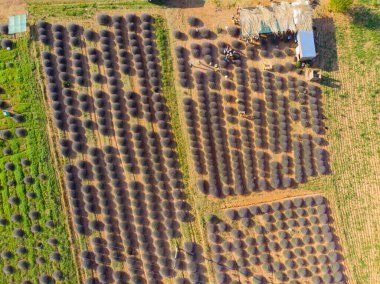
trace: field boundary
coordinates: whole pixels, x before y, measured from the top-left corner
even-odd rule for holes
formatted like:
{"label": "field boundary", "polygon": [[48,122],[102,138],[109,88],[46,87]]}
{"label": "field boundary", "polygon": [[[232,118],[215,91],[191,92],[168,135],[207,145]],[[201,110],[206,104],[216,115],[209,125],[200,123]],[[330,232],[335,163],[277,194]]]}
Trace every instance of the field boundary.
{"label": "field boundary", "polygon": [[[162,80],[164,97],[166,97],[172,124],[172,129],[177,145],[176,149],[178,154],[181,167],[183,171],[183,178],[185,191],[187,196],[191,203],[195,220],[191,223],[181,224],[181,227],[185,227],[195,241],[200,241],[205,255],[208,254],[207,247],[208,249],[203,223],[204,215],[203,217],[204,211],[199,211],[196,205],[194,190],[198,190],[193,188],[192,189],[189,170],[189,162],[188,155],[186,151],[186,142],[185,135],[181,121],[179,105],[181,100],[180,92],[176,91],[176,86],[174,81],[173,62],[171,54],[171,47],[170,36],[167,27],[167,21],[161,15],[157,15],[155,24],[161,32],[157,32],[157,40],[160,60],[162,64],[163,72],[163,76]],[[205,262],[207,269],[209,281],[212,275],[213,269],[208,258],[205,256]],[[193,226],[198,227],[198,230],[194,230]]]}

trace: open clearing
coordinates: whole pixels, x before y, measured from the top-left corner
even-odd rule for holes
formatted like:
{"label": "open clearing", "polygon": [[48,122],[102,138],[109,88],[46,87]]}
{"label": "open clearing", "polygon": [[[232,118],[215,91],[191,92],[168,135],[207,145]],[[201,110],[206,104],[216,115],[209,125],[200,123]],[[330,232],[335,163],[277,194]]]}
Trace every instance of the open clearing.
{"label": "open clearing", "polygon": [[[73,283],[78,275],[81,279],[138,283],[148,282],[181,283],[202,281],[208,283],[267,283],[284,283],[296,278],[296,283],[342,283],[375,283],[379,282],[379,185],[380,140],[379,135],[379,16],[375,4],[358,2],[350,16],[327,14],[324,1],[316,11],[318,64],[323,71],[324,79],[321,84],[308,83],[291,67],[294,48],[291,43],[277,42],[269,38],[251,48],[230,35],[231,17],[236,11],[236,5],[257,5],[258,1],[220,1],[171,2],[171,8],[161,8],[143,1],[86,3],[29,1],[29,11],[34,21],[45,18],[32,33],[45,44],[33,42],[29,48],[37,51],[44,89],[50,142],[54,163],[44,164],[53,193],[38,203],[45,207],[52,200],[67,206],[67,219],[70,225],[65,228],[60,208],[50,209],[49,215],[61,225],[57,239],[69,248],[68,230],[74,237],[70,245],[78,259],[77,272],[72,268],[75,259],[68,249],[59,264],[43,266],[48,276],[59,266],[68,282]],[[241,62],[233,66],[223,63],[221,42],[230,44],[243,54]],[[12,186],[5,185],[3,192],[3,210],[7,209]],[[28,47],[26,39],[18,39],[17,47],[25,58]],[[51,153],[46,149],[32,155],[37,163]],[[203,23],[192,28],[187,19],[195,14]],[[41,110],[33,121],[42,127],[45,123]],[[7,276],[16,281],[29,275],[18,272]],[[36,237],[25,238],[25,246],[35,247]],[[28,169],[14,177],[17,182],[23,182]],[[13,177],[7,170],[2,177],[2,185]],[[124,16],[95,19],[100,10],[106,15]],[[3,263],[16,267],[19,256]],[[16,216],[4,211],[5,220],[17,220]],[[25,190],[16,186],[22,204]],[[278,64],[270,72],[264,70],[266,64]],[[3,235],[11,236],[15,221]],[[32,264],[38,253],[27,254]],[[12,128],[5,119],[1,129]],[[35,149],[22,141],[17,146]],[[58,183],[64,195],[58,199]],[[15,155],[16,173],[21,169]],[[32,131],[27,119],[28,140]],[[14,92],[10,80],[7,93]],[[32,186],[38,192],[41,181]],[[49,176],[54,166],[58,174]],[[22,215],[29,211],[20,205]],[[213,64],[218,64],[220,70],[214,70]],[[40,99],[40,90],[33,94]],[[153,15],[154,20],[141,13]],[[85,32],[91,28],[95,33]]]}
{"label": "open clearing", "polygon": [[0,5],[1,9],[0,14],[0,22],[3,23],[8,21],[8,17],[14,15],[16,15],[26,13],[26,2],[22,0],[14,0],[16,1],[10,0],[0,0]]}

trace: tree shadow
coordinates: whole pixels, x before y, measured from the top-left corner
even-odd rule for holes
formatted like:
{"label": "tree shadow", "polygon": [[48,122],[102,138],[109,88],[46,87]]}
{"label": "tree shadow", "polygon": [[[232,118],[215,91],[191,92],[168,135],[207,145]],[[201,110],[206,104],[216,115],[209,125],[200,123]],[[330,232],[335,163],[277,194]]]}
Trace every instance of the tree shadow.
{"label": "tree shadow", "polygon": [[338,70],[337,54],[336,39],[336,31],[334,22],[333,18],[329,17],[320,18],[314,19],[315,35],[315,41],[316,47],[318,54],[316,61],[316,67],[317,67],[325,71],[333,71]]}
{"label": "tree shadow", "polygon": [[340,81],[333,78],[328,77],[324,76],[323,76],[321,81],[320,82],[321,85],[332,88],[336,89],[340,89],[341,87],[341,83]]}
{"label": "tree shadow", "polygon": [[362,27],[371,30],[378,30],[380,27],[380,14],[369,8],[364,6],[357,6],[350,10],[349,14],[352,18],[352,22],[354,26]]}
{"label": "tree shadow", "polygon": [[205,0],[151,0],[149,1],[160,6],[164,6],[170,8],[192,8],[203,7],[205,4]]}

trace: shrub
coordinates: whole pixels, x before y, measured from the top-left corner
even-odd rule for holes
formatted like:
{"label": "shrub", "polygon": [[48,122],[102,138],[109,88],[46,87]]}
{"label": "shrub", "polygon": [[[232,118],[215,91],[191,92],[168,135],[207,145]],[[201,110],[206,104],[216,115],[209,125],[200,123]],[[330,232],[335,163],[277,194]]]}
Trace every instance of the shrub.
{"label": "shrub", "polygon": [[37,197],[35,193],[31,191],[30,191],[26,192],[26,194],[27,198],[34,199]]}
{"label": "shrub", "polygon": [[24,237],[25,233],[22,229],[18,228],[17,228],[13,230],[12,235],[15,238],[20,238]]}
{"label": "shrub", "polygon": [[11,148],[6,147],[4,148],[3,148],[2,152],[4,156],[9,155],[11,155],[13,153],[11,149]]}
{"label": "shrub", "polygon": [[80,47],[82,43],[82,42],[79,38],[75,37],[74,37],[70,39],[70,44],[76,47]]}
{"label": "shrub", "polygon": [[189,25],[193,27],[199,26],[201,23],[201,21],[197,18],[193,16],[188,17],[188,21],[187,19]]}
{"label": "shrub", "polygon": [[5,265],[3,268],[4,275],[5,274],[13,274],[15,270],[13,266],[9,265]]}
{"label": "shrub", "polygon": [[12,252],[5,250],[6,251],[2,251],[1,254],[1,258],[5,260],[11,259],[13,256]]}
{"label": "shrub", "polygon": [[19,262],[18,260],[17,267],[22,270],[26,270],[29,269],[30,265],[26,260],[20,260]]}
{"label": "shrub", "polygon": [[31,227],[32,234],[33,233],[38,233],[42,231],[42,227],[38,224],[33,224]]}
{"label": "shrub", "polygon": [[2,25],[0,25],[0,33],[3,34],[8,34],[8,25],[4,24]]}
{"label": "shrub", "polygon": [[140,18],[143,23],[150,23],[154,22],[154,18],[149,14],[144,13],[144,14],[141,15]]}
{"label": "shrub", "polygon": [[238,214],[236,210],[230,209],[231,210],[227,210],[226,213],[227,217],[232,220],[236,220],[238,218]]}
{"label": "shrub", "polygon": [[5,49],[10,48],[10,50],[13,46],[13,42],[11,40],[7,39],[3,39],[1,42],[2,49],[3,48]]}
{"label": "shrub", "polygon": [[8,203],[10,203],[12,205],[16,205],[20,204],[20,200],[19,198],[15,196],[11,196],[10,198],[9,196]]}
{"label": "shrub", "polygon": [[53,279],[56,281],[62,281],[64,277],[63,273],[59,270],[55,270],[52,275]]}
{"label": "shrub", "polygon": [[205,29],[201,29],[200,32],[200,36],[204,39],[209,39],[211,37],[212,33],[210,30],[203,28]]}
{"label": "shrub", "polygon": [[4,165],[4,169],[8,171],[14,171],[15,169],[15,165],[11,162],[6,162]]}
{"label": "shrub", "polygon": [[273,66],[273,70],[276,72],[282,72],[283,70],[283,66],[280,64],[274,64]]}
{"label": "shrub", "polygon": [[57,252],[51,252],[49,255],[50,260],[57,262],[59,262],[61,259],[61,257],[59,253]]}
{"label": "shrub", "polygon": [[50,45],[51,43],[48,36],[44,35],[40,35],[39,38],[40,41],[45,45]]}
{"label": "shrub", "polygon": [[234,84],[230,81],[225,80],[222,82],[222,86],[226,89],[229,89],[230,90],[234,88]]}
{"label": "shrub", "polygon": [[334,11],[335,12],[343,13],[347,11],[351,6],[353,4],[353,0],[330,0],[329,5],[330,9]]}
{"label": "shrub", "polygon": [[269,57],[269,52],[265,50],[262,50],[260,53],[261,56],[264,57]]}
{"label": "shrub", "polygon": [[45,226],[48,228],[54,228],[55,226],[55,224],[53,220],[48,220],[47,222],[46,220]]}
{"label": "shrub", "polygon": [[111,25],[112,21],[111,17],[108,15],[103,14],[99,14],[97,17],[97,22],[101,25],[106,26]]}
{"label": "shrub", "polygon": [[28,215],[31,220],[36,220],[40,218],[40,214],[39,212],[35,210],[30,210],[32,211],[29,211]]}
{"label": "shrub", "polygon": [[230,36],[236,37],[239,36],[240,32],[240,29],[238,27],[234,26],[230,26],[227,28],[227,32],[228,32]]}
{"label": "shrub", "polygon": [[12,134],[9,130],[2,130],[0,133],[0,138],[6,140],[11,139],[13,135]]}
{"label": "shrub", "polygon": [[274,48],[272,52],[273,52],[274,56],[279,57],[283,56],[283,53],[281,52],[282,51],[276,48]]}
{"label": "shrub", "polygon": [[242,49],[244,46],[242,42],[238,40],[233,40],[231,44],[233,48],[238,49]]}

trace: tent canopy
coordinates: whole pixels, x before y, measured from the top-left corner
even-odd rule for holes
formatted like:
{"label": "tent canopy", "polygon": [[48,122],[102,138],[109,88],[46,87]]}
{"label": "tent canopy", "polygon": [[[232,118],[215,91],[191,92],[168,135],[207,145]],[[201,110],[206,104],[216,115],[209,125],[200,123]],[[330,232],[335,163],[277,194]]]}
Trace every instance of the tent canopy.
{"label": "tent canopy", "polygon": [[26,14],[20,14],[22,15],[9,16],[8,19],[8,34],[13,34],[17,33],[24,32],[26,31],[27,23]]}
{"label": "tent canopy", "polygon": [[306,2],[302,0],[292,3],[282,2],[278,4],[273,4],[269,6],[258,6],[254,8],[244,8],[240,10],[240,18],[241,32],[243,37],[257,37],[261,34],[265,34],[272,33],[277,34],[284,33],[289,31],[294,33],[300,30],[312,30],[312,21],[313,11],[311,6]]}

